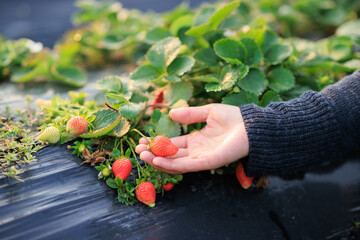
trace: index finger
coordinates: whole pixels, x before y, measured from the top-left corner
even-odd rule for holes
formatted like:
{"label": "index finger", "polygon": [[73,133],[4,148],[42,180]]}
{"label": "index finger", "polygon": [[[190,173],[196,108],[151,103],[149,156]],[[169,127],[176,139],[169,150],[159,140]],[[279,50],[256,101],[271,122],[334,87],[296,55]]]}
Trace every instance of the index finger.
{"label": "index finger", "polygon": [[149,144],[149,142],[146,138],[142,137],[139,141],[140,144]]}

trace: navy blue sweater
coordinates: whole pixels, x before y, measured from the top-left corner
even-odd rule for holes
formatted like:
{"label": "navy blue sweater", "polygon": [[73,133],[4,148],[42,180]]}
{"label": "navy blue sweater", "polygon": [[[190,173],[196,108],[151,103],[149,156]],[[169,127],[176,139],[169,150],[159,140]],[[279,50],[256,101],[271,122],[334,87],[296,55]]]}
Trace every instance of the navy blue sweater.
{"label": "navy blue sweater", "polygon": [[309,91],[304,93],[301,97],[286,102],[272,103],[264,108],[252,104],[240,106],[248,135],[250,147],[248,160],[245,167],[247,175],[251,176],[274,175],[283,175],[305,170],[309,167],[337,159],[341,159],[349,153],[354,151],[360,146],[360,69],[335,84],[327,87],[320,92]]}

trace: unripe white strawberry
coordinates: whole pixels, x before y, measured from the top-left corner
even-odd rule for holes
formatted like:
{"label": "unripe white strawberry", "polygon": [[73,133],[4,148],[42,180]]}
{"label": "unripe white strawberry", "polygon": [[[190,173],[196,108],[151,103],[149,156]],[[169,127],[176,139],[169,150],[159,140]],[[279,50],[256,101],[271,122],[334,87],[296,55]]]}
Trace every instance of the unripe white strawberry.
{"label": "unripe white strawberry", "polygon": [[60,139],[60,136],[61,134],[59,129],[55,127],[46,127],[48,128],[44,129],[38,137],[39,142],[40,141],[44,141],[53,144],[57,143]]}
{"label": "unripe white strawberry", "polygon": [[77,116],[73,117],[67,122],[66,131],[70,134],[75,136],[80,135],[86,132],[88,125],[88,123],[86,119],[80,116]]}

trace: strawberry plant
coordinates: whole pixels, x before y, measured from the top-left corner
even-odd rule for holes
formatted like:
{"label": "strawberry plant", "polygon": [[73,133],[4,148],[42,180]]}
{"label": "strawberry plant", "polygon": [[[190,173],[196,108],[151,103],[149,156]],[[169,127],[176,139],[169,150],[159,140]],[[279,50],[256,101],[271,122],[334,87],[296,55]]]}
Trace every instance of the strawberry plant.
{"label": "strawberry plant", "polygon": [[[125,9],[118,3],[77,1],[79,11],[74,15],[73,22],[80,27],[68,31],[52,50],[26,39],[14,41],[0,38],[0,79],[8,79],[17,83],[24,83],[34,80],[54,80],[73,87],[80,87],[87,83],[83,68],[91,69],[125,62],[133,64],[129,78],[110,75],[97,81],[95,85],[99,92],[93,100],[88,100],[87,93],[70,91],[68,99],[55,96],[51,100],[38,99],[36,102],[40,110],[35,124],[41,125],[37,139],[46,144],[69,144],[69,149],[97,170],[99,180],[104,180],[110,188],[116,189],[119,202],[130,205],[138,201],[154,207],[156,194],[171,190],[182,179],[182,175],[173,175],[162,172],[139,160],[135,150],[136,144],[141,136],[149,138],[149,148],[157,156],[173,156],[179,149],[168,139],[203,128],[202,123],[183,126],[169,119],[169,109],[213,103],[223,103],[237,106],[252,103],[264,107],[271,103],[295,98],[307,90],[320,90],[360,67],[360,23],[357,17],[360,6],[356,1],[337,1],[333,0],[311,1],[226,1],[203,5],[193,10],[184,3],[171,11],[163,14],[147,13]],[[14,178],[20,169],[15,166],[23,160],[27,162],[34,157],[30,154],[42,147],[30,136],[33,132],[26,132],[25,125],[1,118],[0,143],[3,151],[0,155],[2,173]],[[213,174],[234,173],[244,188],[250,187],[254,182],[256,187],[263,187],[269,183],[267,178],[254,179],[246,177],[242,164],[233,163],[224,168],[213,170]],[[317,36],[309,38],[304,38],[315,31]]]}

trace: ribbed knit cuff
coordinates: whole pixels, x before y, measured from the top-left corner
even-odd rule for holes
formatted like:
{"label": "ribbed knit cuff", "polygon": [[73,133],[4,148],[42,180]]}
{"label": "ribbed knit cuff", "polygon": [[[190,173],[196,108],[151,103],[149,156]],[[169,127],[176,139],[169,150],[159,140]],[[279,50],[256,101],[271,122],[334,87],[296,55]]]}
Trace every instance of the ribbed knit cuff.
{"label": "ribbed knit cuff", "polygon": [[313,91],[308,91],[299,98],[285,102],[279,103],[271,103],[266,108],[262,108],[253,104],[240,106],[240,108],[248,135],[249,141],[249,157],[245,167],[246,173],[250,176],[275,175],[283,175],[304,170],[311,166],[342,157],[342,150],[344,147],[342,140],[342,134],[337,122],[332,108],[325,98],[318,93]]}
{"label": "ribbed knit cuff", "polygon": [[345,77],[340,81],[333,85],[327,87],[320,92],[320,93],[327,101],[334,110],[335,116],[341,131],[342,136],[345,147],[344,152],[347,153],[351,152],[355,149],[359,148],[360,144],[360,69],[350,75]]}

